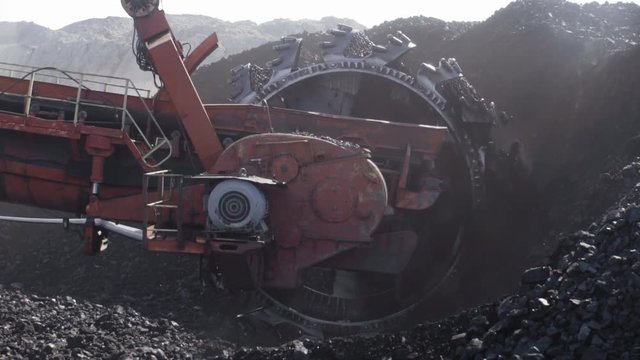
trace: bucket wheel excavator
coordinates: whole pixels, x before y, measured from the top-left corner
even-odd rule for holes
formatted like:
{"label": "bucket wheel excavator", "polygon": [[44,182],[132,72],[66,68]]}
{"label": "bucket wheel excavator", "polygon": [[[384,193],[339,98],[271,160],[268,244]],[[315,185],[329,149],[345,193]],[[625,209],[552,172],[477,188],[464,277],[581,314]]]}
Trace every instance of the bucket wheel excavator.
{"label": "bucket wheel excavator", "polygon": [[287,37],[274,46],[275,58],[263,68],[250,64],[232,70],[232,104],[203,105],[189,75],[218,45],[215,33],[187,55],[173,33],[157,0],[121,0],[125,10],[134,20],[137,39],[134,48],[139,66],[160,78],[162,86],[154,97],[145,96],[126,79],[72,73],[53,69],[12,69],[10,76],[0,76],[0,194],[2,200],[82,214],[76,219],[29,219],[4,216],[5,220],[60,223],[84,228],[85,253],[96,254],[106,247],[109,232],[141,240],[149,251],[200,254],[210,259],[211,270],[226,288],[252,291],[261,296],[272,315],[329,334],[377,331],[401,322],[436,293],[458,267],[475,210],[483,203],[486,172],[492,167],[490,132],[498,117],[493,104],[479,97],[463,76],[455,59],[441,60],[437,66],[422,64],[415,75],[402,70],[399,59],[416,45],[402,33],[389,36],[388,45],[375,45],[366,36],[343,25],[331,32],[332,40],[321,44],[323,62],[300,67],[301,39]]}
{"label": "bucket wheel excavator", "polygon": [[[270,301],[278,306],[282,314],[312,327],[317,326],[339,332],[346,330],[367,331],[392,327],[406,320],[416,309],[429,300],[444,282],[451,281],[458,266],[464,243],[470,238],[472,213],[482,206],[485,190],[484,176],[491,130],[499,117],[493,104],[481,99],[465,79],[455,59],[442,59],[437,67],[423,63],[415,76],[405,72],[400,59],[416,45],[402,32],[388,36],[388,45],[376,45],[363,34],[340,24],[337,29],[329,32],[333,39],[320,44],[322,62],[300,66],[301,38],[284,38],[273,47],[274,58],[263,67],[249,64],[232,69],[231,100],[236,103],[260,105],[267,109],[275,107],[361,119],[374,119],[405,127],[406,133],[381,135],[389,139],[399,135],[402,148],[391,151],[376,147],[366,131],[344,132],[333,139],[372,150],[371,157],[383,175],[390,198],[381,220],[373,234],[375,241],[368,249],[358,248],[336,258],[348,258],[349,254],[358,254],[341,265],[330,259],[301,271],[301,283],[294,289],[263,289]],[[447,130],[435,158],[416,158],[411,143],[403,140],[416,126]]]}

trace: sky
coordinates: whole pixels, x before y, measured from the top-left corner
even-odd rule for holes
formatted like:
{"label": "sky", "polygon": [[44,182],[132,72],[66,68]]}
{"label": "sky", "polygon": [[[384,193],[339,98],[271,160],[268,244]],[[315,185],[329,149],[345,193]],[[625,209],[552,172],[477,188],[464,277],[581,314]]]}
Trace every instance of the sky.
{"label": "sky", "polygon": [[[324,16],[331,16],[351,18],[368,27],[375,25],[387,20],[418,15],[434,17],[449,21],[454,20],[466,21],[473,20],[485,20],[497,10],[507,5],[511,0],[425,0],[381,2],[377,0],[360,1],[338,0],[282,0],[276,1],[254,0],[235,1],[191,0],[161,0],[161,6],[168,14],[200,14],[229,21],[250,20],[259,23],[278,18],[301,19],[319,19]],[[91,18],[103,18],[109,16],[127,16],[118,0],[21,0],[12,2],[0,14],[0,21],[30,21],[54,29],[58,29],[71,23]],[[625,1],[640,3],[640,0]],[[592,2],[578,0],[577,3]]]}

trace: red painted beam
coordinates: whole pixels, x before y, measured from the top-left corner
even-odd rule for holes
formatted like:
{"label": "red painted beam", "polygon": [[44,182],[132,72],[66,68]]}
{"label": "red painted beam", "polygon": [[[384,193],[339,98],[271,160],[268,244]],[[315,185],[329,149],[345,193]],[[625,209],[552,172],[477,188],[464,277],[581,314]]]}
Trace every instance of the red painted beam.
{"label": "red painted beam", "polygon": [[194,72],[199,65],[214,51],[218,48],[218,38],[216,33],[213,33],[208,37],[199,45],[198,45],[184,61],[185,66],[190,74]]}
{"label": "red painted beam", "polygon": [[[212,53],[218,48],[218,39],[216,33],[213,33],[208,37],[191,52],[184,61],[186,69],[191,75],[203,61]],[[162,87],[158,92],[155,97],[156,100],[161,102],[164,101],[170,101],[170,97],[167,92],[166,88]]]}
{"label": "red painted beam", "polygon": [[169,94],[187,133],[204,168],[208,170],[213,166],[219,154],[223,151],[223,147],[218,138],[214,127],[192,82],[173,37],[163,11],[154,11],[150,16],[135,19],[135,25],[141,40],[145,42],[151,59]]}

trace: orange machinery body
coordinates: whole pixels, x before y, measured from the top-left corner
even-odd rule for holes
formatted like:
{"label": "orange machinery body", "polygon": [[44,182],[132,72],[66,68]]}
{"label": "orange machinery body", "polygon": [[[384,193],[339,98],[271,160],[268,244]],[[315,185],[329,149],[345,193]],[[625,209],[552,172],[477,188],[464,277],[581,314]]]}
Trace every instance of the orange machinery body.
{"label": "orange machinery body", "polygon": [[[104,91],[0,76],[0,200],[72,212],[94,218],[141,223],[145,245],[148,250],[205,254],[220,258],[220,266],[263,285],[278,288],[294,288],[298,283],[301,270],[328,260],[333,267],[349,269],[367,263],[366,258],[376,252],[396,252],[403,262],[408,261],[417,240],[415,235],[387,230],[382,219],[389,212],[402,216],[403,211],[426,209],[434,203],[440,189],[423,185],[430,175],[423,165],[435,160],[447,136],[447,128],[344,117],[251,105],[203,105],[189,75],[206,56],[218,46],[214,33],[187,58],[183,58],[162,11],[156,10],[149,15],[135,19],[136,28],[165,87],[153,98],[136,98]],[[266,199],[264,224],[253,224],[251,229],[221,230],[212,226],[211,211],[207,204],[217,186],[228,181],[247,183]],[[149,138],[171,133],[164,143],[144,142],[124,123],[125,113],[115,120],[98,111],[83,114],[89,122],[78,118],[80,98],[83,104],[124,104],[127,114],[144,114],[148,108],[158,121],[160,133],[143,120],[135,125]],[[97,226],[90,221],[85,226],[85,251],[90,254],[98,252]],[[167,161],[160,166],[156,160],[158,154],[166,154]],[[238,203],[230,202],[228,210],[233,214]],[[76,98],[75,108],[69,106],[69,98]]]}

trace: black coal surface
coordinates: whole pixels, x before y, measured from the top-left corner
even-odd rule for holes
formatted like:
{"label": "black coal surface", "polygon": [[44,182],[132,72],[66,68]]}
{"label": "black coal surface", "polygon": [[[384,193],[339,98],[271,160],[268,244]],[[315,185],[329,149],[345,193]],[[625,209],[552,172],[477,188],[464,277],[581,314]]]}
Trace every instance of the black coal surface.
{"label": "black coal surface", "polygon": [[212,345],[188,332],[176,322],[165,318],[146,318],[130,307],[117,306],[105,306],[85,301],[78,301],[70,296],[62,297],[49,297],[26,293],[20,290],[20,284],[14,283],[7,289],[0,285],[0,357],[16,359],[21,358],[72,358],[76,359],[99,358],[130,359],[136,358],[157,359],[199,358],[204,356],[224,353],[221,347]]}
{"label": "black coal surface", "polygon": [[[450,23],[419,17],[388,22],[368,31],[372,40],[395,30],[404,30],[420,46],[404,60],[409,69],[426,60],[432,61],[442,57],[456,57],[479,92],[513,115],[516,128],[530,145],[539,195],[544,204],[535,211],[547,215],[533,244],[514,241],[499,254],[497,248],[489,248],[480,256],[496,275],[492,286],[485,277],[454,302],[477,304],[439,322],[427,322],[399,333],[322,340],[302,339],[271,348],[251,347],[257,344],[277,344],[287,337],[274,328],[241,322],[235,315],[252,309],[251,301],[240,294],[219,294],[199,275],[198,257],[144,253],[140,245],[115,237],[108,251],[96,257],[83,257],[79,237],[50,227],[0,223],[0,343],[0,358],[97,358],[120,359],[226,358],[241,359],[501,359],[577,358],[582,359],[640,359],[640,149],[638,138],[640,115],[640,7],[631,4],[577,5],[559,0],[531,1],[516,1],[483,23]],[[227,92],[212,85],[225,83],[226,69],[245,62],[262,63],[273,57],[267,46],[224,60],[200,71],[195,80],[208,100],[220,103]],[[0,204],[0,212],[18,215],[55,216],[60,214]],[[521,239],[530,229],[512,223],[513,239]]]}
{"label": "black coal surface", "polygon": [[310,340],[296,341],[274,349],[243,349],[233,354],[232,359],[426,359],[430,358],[459,359],[634,359],[640,358],[640,162],[633,162],[613,173],[623,182],[618,189],[620,199],[586,229],[560,236],[560,246],[546,264],[526,270],[521,276],[520,290],[495,302],[471,308],[439,322],[419,325],[407,331],[370,337],[350,337],[321,342]]}

